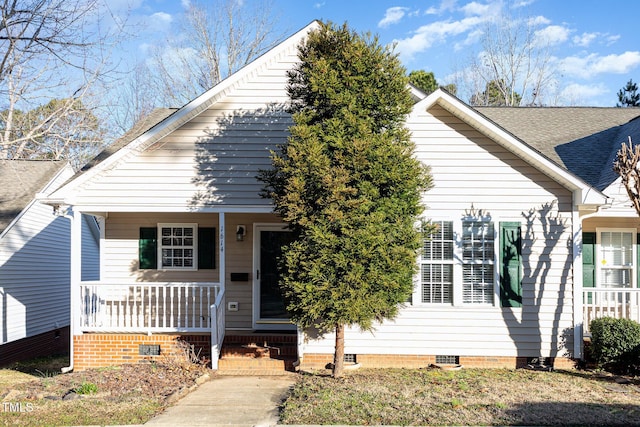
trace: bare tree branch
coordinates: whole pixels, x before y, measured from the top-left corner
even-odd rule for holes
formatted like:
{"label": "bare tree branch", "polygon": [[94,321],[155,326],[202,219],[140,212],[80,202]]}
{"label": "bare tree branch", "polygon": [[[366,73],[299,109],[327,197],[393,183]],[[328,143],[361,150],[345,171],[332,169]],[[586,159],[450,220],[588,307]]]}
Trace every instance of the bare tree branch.
{"label": "bare tree branch", "polygon": [[631,202],[638,215],[640,215],[640,172],[638,164],[640,160],[640,145],[634,146],[629,135],[628,143],[623,143],[620,150],[617,153],[616,159],[614,163],[613,169],[621,178]]}

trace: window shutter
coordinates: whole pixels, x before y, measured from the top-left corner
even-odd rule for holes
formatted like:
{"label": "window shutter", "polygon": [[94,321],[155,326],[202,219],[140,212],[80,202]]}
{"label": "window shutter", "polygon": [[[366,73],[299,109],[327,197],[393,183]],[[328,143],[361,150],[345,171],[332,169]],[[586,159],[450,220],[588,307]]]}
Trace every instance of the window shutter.
{"label": "window shutter", "polygon": [[215,228],[198,227],[198,269],[215,269]]}
{"label": "window shutter", "polygon": [[636,267],[637,277],[636,286],[640,288],[640,232],[636,237]]}
{"label": "window shutter", "polygon": [[596,269],[595,260],[596,232],[582,232],[582,252],[583,274],[583,287],[595,287],[595,271]]}
{"label": "window shutter", "polygon": [[500,222],[500,256],[501,266],[500,285],[501,303],[503,307],[522,307],[522,288],[521,284],[522,270],[521,265],[522,251],[521,226],[519,222]]}
{"label": "window shutter", "polygon": [[139,250],[139,269],[157,269],[157,227],[140,227]]}

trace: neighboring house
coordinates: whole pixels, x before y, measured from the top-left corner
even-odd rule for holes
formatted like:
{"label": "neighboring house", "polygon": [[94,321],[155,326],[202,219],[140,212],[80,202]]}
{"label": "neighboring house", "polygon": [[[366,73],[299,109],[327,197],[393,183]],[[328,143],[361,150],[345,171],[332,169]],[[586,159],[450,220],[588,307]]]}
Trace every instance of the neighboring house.
{"label": "neighboring house", "polygon": [[[435,188],[424,194],[425,216],[439,225],[439,231],[425,243],[413,297],[395,320],[382,323],[372,332],[346,331],[345,352],[363,366],[426,366],[432,363],[453,362],[469,366],[517,367],[542,356],[555,366],[571,366],[572,360],[582,358],[582,339],[589,319],[602,314],[638,318],[637,234],[640,223],[611,167],[613,156],[628,134],[638,139],[639,110],[615,108],[473,108],[440,89],[427,97],[414,90],[415,106],[406,123],[417,146],[416,156],[431,167]],[[288,236],[285,224],[274,214],[269,200],[260,197],[259,170],[270,167],[269,150],[286,141],[291,120],[287,112],[287,72],[297,61],[297,46],[317,23],[313,23],[179,110],[159,110],[47,199],[47,203],[72,211],[72,254],[80,255],[79,223],[80,213],[101,217],[101,273],[99,282],[81,280],[79,259],[72,255],[73,362],[77,369],[130,362],[170,352],[177,338],[210,349],[215,369],[222,341],[243,334],[293,330],[278,294],[274,260]],[[302,367],[321,367],[332,360],[334,337],[316,337],[312,331],[299,331],[298,355]]]}
{"label": "neighboring house", "polygon": [[[73,171],[66,161],[14,160],[1,160],[0,166],[0,365],[5,365],[25,358],[63,353],[68,352],[70,315],[69,305],[70,265],[70,219],[55,216],[52,207],[35,200],[37,193],[47,195],[73,175]],[[82,270],[84,279],[98,278],[98,241],[99,235],[95,219],[86,216],[83,220],[83,246]]]}

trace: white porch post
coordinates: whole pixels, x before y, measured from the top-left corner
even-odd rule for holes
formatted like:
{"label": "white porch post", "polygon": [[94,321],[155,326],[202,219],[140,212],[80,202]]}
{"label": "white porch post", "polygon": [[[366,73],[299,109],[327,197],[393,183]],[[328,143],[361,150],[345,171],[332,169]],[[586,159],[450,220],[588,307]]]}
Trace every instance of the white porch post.
{"label": "white porch post", "polygon": [[[210,310],[211,324],[211,367],[214,371],[218,369],[218,357],[221,349],[219,348],[222,344],[218,331],[218,316],[219,310],[225,311],[224,303],[225,299],[222,299],[222,305],[220,306],[213,305]],[[224,292],[226,288],[226,274],[225,269],[226,265],[225,246],[225,212],[219,212],[219,225],[218,223],[219,232],[218,240],[219,246],[219,281],[220,287],[219,292]]]}
{"label": "white porch post", "polygon": [[225,213],[220,211],[219,216],[219,277],[219,281],[222,287],[226,289],[225,282],[226,273],[225,272],[226,263],[225,250]]}
{"label": "white porch post", "polygon": [[582,238],[582,221],[578,212],[574,210],[572,221],[573,227],[573,241],[572,245],[573,255],[573,301],[574,337],[573,354],[575,359],[581,359],[583,355],[583,333],[584,329],[583,308],[583,269]]}
{"label": "white porch post", "polygon": [[79,321],[80,317],[80,294],[79,290],[82,272],[82,225],[83,219],[81,213],[71,207],[58,207],[57,214],[65,217],[70,220],[70,263],[69,267],[70,289],[70,353],[70,366],[61,369],[65,372],[73,371],[74,365],[74,336],[80,329]]}

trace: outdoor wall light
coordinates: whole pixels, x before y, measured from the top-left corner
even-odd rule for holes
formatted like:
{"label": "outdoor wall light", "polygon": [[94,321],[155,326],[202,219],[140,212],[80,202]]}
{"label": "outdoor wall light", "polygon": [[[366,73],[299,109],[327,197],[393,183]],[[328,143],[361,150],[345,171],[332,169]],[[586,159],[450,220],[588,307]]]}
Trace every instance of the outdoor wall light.
{"label": "outdoor wall light", "polygon": [[237,227],[236,236],[236,240],[240,242],[243,241],[246,234],[246,227],[243,225],[238,225]]}

